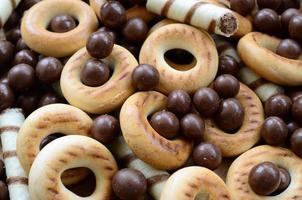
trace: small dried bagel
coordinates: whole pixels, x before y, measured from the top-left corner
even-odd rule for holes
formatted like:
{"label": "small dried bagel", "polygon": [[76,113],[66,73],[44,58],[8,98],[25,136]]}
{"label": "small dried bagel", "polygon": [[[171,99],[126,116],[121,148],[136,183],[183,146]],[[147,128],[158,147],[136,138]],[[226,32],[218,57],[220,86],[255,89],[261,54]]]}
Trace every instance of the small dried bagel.
{"label": "small dried bagel", "polygon": [[[232,195],[232,199],[237,200],[297,200],[302,199],[302,160],[289,150],[284,148],[278,147],[274,147],[266,145],[258,146],[246,152],[241,155],[233,162],[228,171],[226,183]],[[278,195],[272,196],[261,196],[253,192],[249,185],[248,180],[249,174],[252,168],[256,165],[266,161],[271,162],[287,170],[291,177],[291,181],[287,189]]]}
{"label": "small dried bagel", "polygon": [[174,169],[180,167],[185,163],[191,153],[192,147],[191,143],[182,138],[171,140],[166,139],[157,133],[151,126],[148,121],[147,117],[157,111],[165,108],[167,101],[167,97],[160,93],[153,91],[148,92],[139,92],[129,97],[123,105],[120,112],[120,119],[121,129],[126,142],[137,157],[156,168],[161,169]]}

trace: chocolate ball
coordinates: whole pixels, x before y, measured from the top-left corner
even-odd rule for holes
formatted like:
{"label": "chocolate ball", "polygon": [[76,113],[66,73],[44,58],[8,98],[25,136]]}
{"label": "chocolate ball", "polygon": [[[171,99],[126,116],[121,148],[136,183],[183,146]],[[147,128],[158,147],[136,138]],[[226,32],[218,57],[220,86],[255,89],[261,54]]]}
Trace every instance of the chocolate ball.
{"label": "chocolate ball", "polygon": [[205,124],[203,120],[199,115],[191,113],[190,113],[181,118],[181,122],[180,120],[181,132],[186,138],[191,139],[194,141],[199,142],[203,140],[203,138],[205,130]]}
{"label": "chocolate ball", "polygon": [[115,117],[105,114],[106,115],[101,115],[95,119],[94,120],[90,131],[92,135],[92,137],[102,143],[109,143],[111,142],[119,135],[120,131],[120,126],[119,122]]}
{"label": "chocolate ball", "polygon": [[8,200],[10,199],[9,196],[8,188],[6,184],[2,181],[0,181],[0,199],[3,200]]}
{"label": "chocolate ball", "polygon": [[186,91],[182,90],[174,90],[169,94],[168,99],[167,105],[167,109],[175,114],[179,115],[183,115],[189,112],[190,112],[191,106],[191,100],[190,96]]}
{"label": "chocolate ball", "polygon": [[281,118],[277,117],[269,117],[267,118],[266,118],[261,127],[260,133],[262,137],[267,144],[275,146],[283,144],[286,140],[288,135],[288,130],[287,126],[283,120]]}
{"label": "chocolate ball", "polygon": [[239,81],[233,76],[229,74],[224,74],[219,76],[218,76],[214,82],[213,86],[215,91],[219,94],[220,97],[227,98],[233,97],[237,95],[239,91],[240,87]]}
{"label": "chocolate ball", "polygon": [[16,46],[16,50],[19,51],[27,49],[29,49],[25,42],[22,38],[20,38],[17,43]]}
{"label": "chocolate ball", "polygon": [[24,94],[19,95],[17,99],[17,105],[22,108],[26,115],[30,114],[32,112],[38,107],[39,99],[39,95],[36,91],[32,91]]}
{"label": "chocolate ball", "polygon": [[153,114],[150,120],[150,124],[155,131],[159,134],[168,139],[172,139],[173,138],[178,134],[180,126],[179,121],[175,114],[172,113],[168,111],[160,111]]}
{"label": "chocolate ball", "polygon": [[146,64],[140,64],[133,70],[132,75],[132,83],[138,90],[142,90],[144,91],[149,90],[153,90],[157,85],[159,81],[159,73],[157,69],[150,65]]}
{"label": "chocolate ball", "polygon": [[101,20],[104,25],[111,28],[116,29],[121,29],[124,24],[125,24],[127,20],[126,13],[125,9],[122,4],[117,1],[109,1],[105,3],[104,3],[101,8]]}
{"label": "chocolate ball", "polygon": [[140,171],[133,169],[127,168],[125,168],[120,170],[113,176],[112,183],[112,188],[116,196],[123,200],[135,200],[141,198],[147,191],[147,181],[145,177]]}
{"label": "chocolate ball", "polygon": [[239,70],[239,64],[233,57],[226,55],[224,56],[220,56],[219,58],[218,75],[225,74],[229,74],[235,76],[236,76]]}
{"label": "chocolate ball", "polygon": [[58,15],[52,18],[50,22],[50,31],[60,33],[62,33],[70,31],[76,27],[77,26],[76,23],[75,19],[69,15],[65,14],[60,14],[62,15]]}
{"label": "chocolate ball", "polygon": [[125,39],[129,41],[130,42],[142,42],[146,39],[148,32],[148,27],[145,21],[140,18],[132,18],[128,20],[124,27],[122,32]]}
{"label": "chocolate ball", "polygon": [[219,108],[215,116],[214,120],[218,127],[224,131],[229,132],[235,131],[242,126],[242,125],[244,118],[244,109],[238,100],[233,98],[229,98],[221,101],[220,104]]}
{"label": "chocolate ball", "polygon": [[1,111],[12,106],[14,102],[15,98],[14,92],[12,90],[7,84],[0,83],[0,111]]}
{"label": "chocolate ball", "polygon": [[281,0],[257,0],[257,5],[261,8],[269,8],[271,9],[276,10],[280,7],[281,3]]}
{"label": "chocolate ball", "polygon": [[291,181],[291,178],[289,172],[285,169],[281,167],[279,167],[280,179],[281,179],[278,189],[275,191],[278,193],[280,193],[284,191],[289,185]]}
{"label": "chocolate ball", "polygon": [[38,63],[36,67],[36,75],[39,80],[44,83],[49,84],[56,82],[60,80],[60,76],[63,68],[61,61],[53,57],[48,57],[41,59]]}
{"label": "chocolate ball", "polygon": [[281,22],[283,26],[287,29],[289,25],[289,22],[292,17],[296,15],[301,14],[301,11],[297,9],[293,8],[291,8],[286,10],[282,13],[281,18]]}
{"label": "chocolate ball", "polygon": [[262,32],[267,33],[274,33],[279,32],[281,25],[278,14],[273,10],[271,9],[266,8],[259,11],[258,11],[254,18],[254,24],[257,29]]}
{"label": "chocolate ball", "polygon": [[117,37],[118,37],[116,32],[113,30],[105,26],[104,26],[100,28],[99,31],[103,31],[106,32],[112,36],[114,44],[115,43],[117,42]]}
{"label": "chocolate ball", "polygon": [[293,102],[291,111],[293,119],[298,123],[302,124],[302,98],[298,98],[297,100]]}
{"label": "chocolate ball", "polygon": [[279,117],[283,119],[287,119],[289,117],[291,110],[292,103],[291,99],[287,96],[282,94],[272,95],[265,103],[265,107],[264,105],[266,117],[267,116],[275,116]]}
{"label": "chocolate ball", "polygon": [[83,84],[84,84],[91,87],[95,87],[103,85],[104,83],[108,81],[110,74],[110,70],[107,64],[99,60],[93,59],[89,59],[85,64],[81,72],[80,77],[81,80]]}
{"label": "chocolate ball", "polygon": [[25,49],[23,50],[22,50],[16,53],[16,54],[13,61],[13,65],[22,64],[27,64],[33,67],[35,67],[37,63],[37,57],[35,53],[30,50],[26,49]]}
{"label": "chocolate ball", "polygon": [[252,168],[249,174],[249,179],[248,177],[249,184],[252,189],[256,194],[261,195],[268,195],[272,193],[276,190],[278,189],[281,180],[278,166],[270,162],[262,162]]}
{"label": "chocolate ball", "polygon": [[290,36],[291,36],[291,38],[300,42],[302,42],[302,33],[301,35],[302,29],[302,14],[299,14],[294,16],[290,19],[288,28]]}
{"label": "chocolate ball", "polygon": [[208,168],[212,170],[213,170],[217,169],[220,165],[222,161],[222,157],[220,149],[214,145],[210,143],[200,143],[193,149],[193,153],[192,156],[193,160],[196,165]]}
{"label": "chocolate ball", "polygon": [[283,39],[279,44],[276,51],[277,54],[286,58],[293,59],[298,59],[301,53],[301,46],[295,40],[289,39]]}
{"label": "chocolate ball", "polygon": [[20,28],[16,27],[17,28],[12,29],[5,33],[6,36],[6,40],[10,41],[12,44],[16,44],[17,42],[21,37],[21,33]]}
{"label": "chocolate ball", "polygon": [[42,140],[39,147],[41,151],[47,144],[48,144],[56,139],[60,138],[61,137],[65,136],[64,134],[60,133],[55,133],[50,135],[49,135]]}
{"label": "chocolate ball", "polygon": [[104,58],[110,55],[113,49],[114,45],[114,41],[112,36],[108,32],[102,31],[98,31],[94,33],[88,38],[88,40],[86,46],[88,52],[92,57],[100,59]]}
{"label": "chocolate ball", "polygon": [[8,78],[9,84],[12,88],[13,89],[17,91],[26,91],[32,87],[34,83],[35,79],[35,75],[34,69],[30,66],[26,64],[18,64],[9,70],[8,74]]}
{"label": "chocolate ball", "polygon": [[279,8],[279,12],[281,13],[290,8],[294,8],[299,9],[299,0],[281,0],[281,4]]}
{"label": "chocolate ball", "polygon": [[0,64],[1,68],[5,67],[5,68],[7,67],[5,65],[9,64],[12,60],[14,56],[14,51],[15,47],[14,46],[11,42],[4,40],[0,40]]}
{"label": "chocolate ball", "polygon": [[288,133],[290,135],[292,135],[297,129],[301,128],[299,124],[295,122],[291,121],[287,123]]}
{"label": "chocolate ball", "polygon": [[40,107],[51,104],[60,103],[62,101],[60,95],[59,97],[56,93],[50,92],[49,92],[45,94],[40,98],[39,103],[39,107]]}
{"label": "chocolate ball", "polygon": [[253,10],[255,6],[255,0],[230,0],[230,3],[231,9],[244,16],[250,14]]}
{"label": "chocolate ball", "polygon": [[293,152],[299,156],[302,156],[302,128],[298,129],[292,134],[292,135],[290,139],[290,143],[291,149]]}
{"label": "chocolate ball", "polygon": [[218,95],[216,91],[210,88],[202,88],[198,90],[197,90],[193,97],[193,101],[194,105],[201,115],[208,117],[214,114],[218,109],[220,100]]}
{"label": "chocolate ball", "polygon": [[0,80],[0,83],[4,84],[9,85],[7,76],[4,76],[6,77],[2,77]]}
{"label": "chocolate ball", "polygon": [[302,97],[302,91],[297,91],[292,93],[291,94],[290,96],[293,103],[295,101],[299,98]]}

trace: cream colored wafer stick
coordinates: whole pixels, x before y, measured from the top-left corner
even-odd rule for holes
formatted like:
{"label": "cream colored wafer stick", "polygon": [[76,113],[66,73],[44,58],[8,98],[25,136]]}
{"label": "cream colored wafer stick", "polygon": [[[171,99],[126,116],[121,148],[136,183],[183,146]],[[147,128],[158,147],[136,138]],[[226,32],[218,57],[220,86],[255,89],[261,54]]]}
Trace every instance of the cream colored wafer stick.
{"label": "cream colored wafer stick", "polygon": [[159,200],[162,192],[163,187],[169,176],[169,173],[165,171],[156,169],[139,159],[138,159],[130,149],[124,140],[122,136],[121,136],[115,140],[111,147],[111,150],[117,160],[121,161],[127,167],[138,170],[138,171],[142,172],[147,179],[148,181],[149,194],[156,200]]}
{"label": "cream colored wafer stick", "polygon": [[10,109],[7,109],[2,112],[0,116],[0,126],[1,140],[3,151],[3,155],[4,161],[6,168],[7,182],[9,191],[10,199],[13,200],[30,200],[30,197],[28,189],[28,179],[25,172],[22,167],[18,159],[16,151],[16,140],[19,129],[25,119],[21,109],[14,108]]}
{"label": "cream colored wafer stick", "polygon": [[1,0],[0,5],[0,29],[1,29],[13,11],[17,6],[20,2],[22,0]]}

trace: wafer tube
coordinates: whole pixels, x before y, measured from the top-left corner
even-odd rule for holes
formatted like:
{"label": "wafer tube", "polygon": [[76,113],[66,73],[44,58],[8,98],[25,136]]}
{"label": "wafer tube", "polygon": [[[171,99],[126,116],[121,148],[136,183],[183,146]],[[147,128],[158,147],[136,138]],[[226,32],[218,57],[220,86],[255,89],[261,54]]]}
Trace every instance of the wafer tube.
{"label": "wafer tube", "polygon": [[22,0],[1,0],[0,5],[0,29],[1,29],[13,11],[17,6],[20,2]]}
{"label": "wafer tube", "polygon": [[25,172],[22,167],[18,159],[16,151],[16,140],[19,129],[25,119],[21,109],[14,108],[12,109],[7,109],[2,112],[0,116],[0,126],[1,140],[3,151],[3,155],[4,161],[6,168],[7,182],[9,191],[10,199],[13,200],[31,200],[28,189],[28,179]]}

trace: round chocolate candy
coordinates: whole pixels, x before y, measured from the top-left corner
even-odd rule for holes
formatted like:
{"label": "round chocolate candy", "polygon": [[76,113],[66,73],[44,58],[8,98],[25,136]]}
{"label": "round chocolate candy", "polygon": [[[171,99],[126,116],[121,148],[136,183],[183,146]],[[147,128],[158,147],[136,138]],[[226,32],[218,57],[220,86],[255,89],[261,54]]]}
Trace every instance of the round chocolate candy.
{"label": "round chocolate candy", "polygon": [[14,51],[15,47],[14,46],[11,42],[4,40],[0,40],[0,64],[1,68],[0,69],[4,67],[11,62],[14,56]]}
{"label": "round chocolate candy", "polygon": [[60,103],[62,101],[60,95],[59,97],[56,93],[50,92],[49,92],[45,94],[40,98],[39,103],[39,107],[40,107],[51,104]]}
{"label": "round chocolate candy", "polygon": [[214,120],[218,127],[224,131],[229,132],[235,131],[239,128],[240,128],[243,122],[244,118],[244,110],[242,106],[238,100],[233,98],[229,98],[221,101],[220,104],[219,108],[215,116]]}
{"label": "round chocolate candy", "polygon": [[191,113],[190,113],[182,117],[182,118],[180,122],[181,129],[181,133],[186,137],[194,141],[199,142],[203,140],[203,138],[205,130],[205,124],[203,120],[199,115]]}
{"label": "round chocolate candy", "polygon": [[266,8],[259,11],[258,11],[254,18],[254,24],[257,29],[262,32],[267,33],[274,33],[279,32],[281,25],[278,14],[273,10],[271,9]]}
{"label": "round chocolate candy", "polygon": [[110,33],[103,31],[98,31],[94,33],[88,38],[88,40],[86,46],[88,52],[92,57],[100,59],[104,58],[108,56],[109,56],[113,49],[114,43],[114,39],[111,35]]}
{"label": "round chocolate candy", "polygon": [[117,42],[117,33],[113,30],[105,26],[104,26],[100,28],[99,31],[103,31],[106,32],[112,36],[114,44],[115,43]]}
{"label": "round chocolate candy", "polygon": [[276,146],[285,143],[286,140],[288,135],[288,130],[287,126],[281,118],[277,117],[270,117],[266,118],[262,125],[260,132],[261,135],[267,144]]}
{"label": "round chocolate candy", "polygon": [[278,193],[280,193],[284,191],[289,185],[291,181],[291,178],[289,172],[285,169],[281,167],[279,167],[280,177],[281,180],[278,188],[276,191]]}
{"label": "round chocolate candy", "polygon": [[301,53],[301,48],[300,44],[295,41],[296,40],[288,39],[283,39],[279,44],[276,51],[277,54],[286,58],[293,59],[298,59]]}
{"label": "round chocolate candy", "polygon": [[282,13],[281,17],[281,21],[282,25],[286,28],[288,28],[290,19],[294,16],[302,13],[301,12],[301,11],[297,9],[293,8],[290,8],[286,10]]}
{"label": "round chocolate candy", "polygon": [[267,116],[275,116],[279,117],[283,119],[287,119],[289,117],[291,110],[292,103],[291,99],[287,96],[282,94],[278,94],[273,96],[271,96],[265,103],[265,107],[264,105],[266,117]]}
{"label": "round chocolate candy", "polygon": [[56,139],[60,138],[61,137],[65,136],[64,134],[60,133],[55,133],[50,135],[49,135],[42,140],[39,147],[41,151],[47,144],[48,144]]}
{"label": "round chocolate candy", "polygon": [[116,196],[123,200],[130,200],[139,199],[146,193],[147,189],[147,181],[144,175],[139,171],[134,169],[126,168],[121,170],[120,170],[113,176],[112,183],[112,188]]}
{"label": "round chocolate candy", "polygon": [[219,57],[219,62],[218,73],[219,75],[224,74],[230,74],[234,76],[236,76],[239,70],[239,64],[233,57],[226,55]]}
{"label": "round chocolate candy", "polygon": [[142,42],[146,39],[148,32],[148,27],[145,21],[140,18],[132,18],[128,20],[123,29],[122,33],[126,40],[130,42]]}
{"label": "round chocolate candy", "polygon": [[85,64],[81,72],[80,77],[81,80],[83,84],[84,84],[91,87],[95,87],[103,85],[109,78],[110,74],[110,70],[107,64],[106,64],[100,60],[93,59],[89,59]]}
{"label": "round chocolate candy", "polygon": [[29,49],[25,42],[22,38],[20,38],[17,43],[16,46],[16,50],[19,51],[27,49]]}
{"label": "round chocolate candy", "polygon": [[288,133],[290,136],[298,129],[301,128],[299,124],[293,121],[291,121],[287,123]]}
{"label": "round chocolate candy", "polygon": [[268,195],[272,193],[278,189],[281,180],[278,166],[270,162],[262,162],[252,168],[249,174],[249,179],[248,177],[249,184],[252,189],[256,194],[261,195]]}
{"label": "round chocolate candy", "polygon": [[62,69],[63,69],[63,66],[61,62],[57,59],[53,57],[48,57],[41,59],[38,63],[36,67],[36,75],[40,81],[49,84],[59,81]]}
{"label": "round chocolate candy", "polygon": [[7,84],[0,83],[0,111],[1,111],[12,106],[14,102],[15,98],[14,92],[11,89]]}
{"label": "round chocolate candy", "polygon": [[291,111],[293,119],[298,123],[302,124],[302,98],[299,98],[293,102]]}
{"label": "round chocolate candy", "polygon": [[214,114],[218,109],[220,100],[218,95],[216,91],[210,88],[202,88],[198,90],[197,90],[193,97],[193,101],[194,105],[201,115],[208,117]]}
{"label": "round chocolate candy", "polygon": [[279,13],[281,13],[290,8],[294,8],[298,9],[299,7],[299,0],[281,0],[281,4],[279,8]]}
{"label": "round chocolate candy", "polygon": [[119,135],[120,131],[120,127],[119,122],[115,117],[106,114],[100,116],[95,119],[94,120],[90,131],[92,135],[92,137],[102,143],[109,143],[112,141]]}
{"label": "round chocolate candy", "polygon": [[288,30],[292,39],[296,40],[300,42],[302,42],[302,36],[301,31],[302,33],[302,14],[299,14],[294,16],[290,19],[289,23]]}
{"label": "round chocolate candy", "polygon": [[23,49],[25,50],[22,50],[16,53],[16,54],[13,61],[13,65],[22,64],[27,64],[33,67],[36,67],[37,62],[37,58],[36,54],[32,51],[27,49]]}
{"label": "round chocolate candy", "polygon": [[150,65],[146,64],[140,64],[140,65],[136,67],[133,71],[132,76],[132,82],[133,84],[137,89],[147,91],[145,90],[150,90],[154,89],[157,85],[159,81],[159,73],[157,69]]}
{"label": "round chocolate candy", "polygon": [[297,91],[290,94],[290,95],[292,102],[296,101],[298,98],[302,97],[302,91]]}
{"label": "round chocolate candy", "polygon": [[290,139],[291,149],[293,152],[299,156],[302,156],[302,128],[298,129],[292,134],[292,135]]}
{"label": "round chocolate candy", "polygon": [[121,29],[124,24],[125,24],[127,20],[126,13],[125,9],[122,4],[117,1],[109,1],[105,3],[104,3],[101,8],[101,20],[104,25],[111,28],[116,29]]}
{"label": "round chocolate candy", "polygon": [[244,16],[250,14],[253,10],[255,6],[255,0],[230,0],[230,3],[231,9]]}
{"label": "round chocolate candy", "polygon": [[212,170],[213,170],[217,169],[220,165],[222,161],[222,157],[221,152],[216,146],[210,143],[200,143],[193,149],[193,153],[192,156],[193,160],[196,165],[208,168]]}
{"label": "round chocolate candy", "polygon": [[229,74],[225,74],[218,76],[215,80],[213,86],[214,90],[218,93],[220,97],[227,98],[233,97],[237,95],[239,91],[240,87],[239,81],[233,76]]}
{"label": "round chocolate candy", "polygon": [[179,121],[175,114],[171,113],[173,112],[165,111],[160,111],[153,114],[150,120],[150,123],[153,129],[159,134],[168,139],[172,139],[173,138],[178,134],[180,126]]}
{"label": "round chocolate candy", "polygon": [[69,15],[65,14],[60,14],[51,19],[50,24],[50,31],[60,33],[62,33],[70,31],[76,27],[76,22],[74,18]]}
{"label": "round chocolate candy", "polygon": [[3,200],[8,200],[10,199],[9,196],[8,188],[6,184],[2,181],[0,181],[0,199]]}
{"label": "round chocolate candy", "polygon": [[281,0],[257,0],[257,5],[261,8],[269,8],[271,9],[276,10],[280,7],[281,3]]}
{"label": "round chocolate candy", "polygon": [[167,109],[172,112],[178,115],[183,115],[188,113],[189,111],[190,113],[191,105],[191,100],[190,96],[186,91],[182,90],[174,90],[176,91],[172,91],[168,96]]}
{"label": "round chocolate candy", "polygon": [[25,91],[29,89],[33,86],[35,78],[35,74],[34,69],[30,66],[26,64],[18,64],[9,70],[8,74],[8,78],[9,84],[14,90],[19,91]]}
{"label": "round chocolate candy", "polygon": [[10,41],[12,44],[16,44],[17,42],[21,37],[21,32],[19,27],[15,27],[17,28],[14,28],[5,33],[6,37],[6,40]]}
{"label": "round chocolate candy", "polygon": [[22,108],[26,115],[30,114],[32,112],[38,107],[39,99],[39,95],[36,91],[32,91],[24,94],[19,95],[17,99],[17,105]]}

